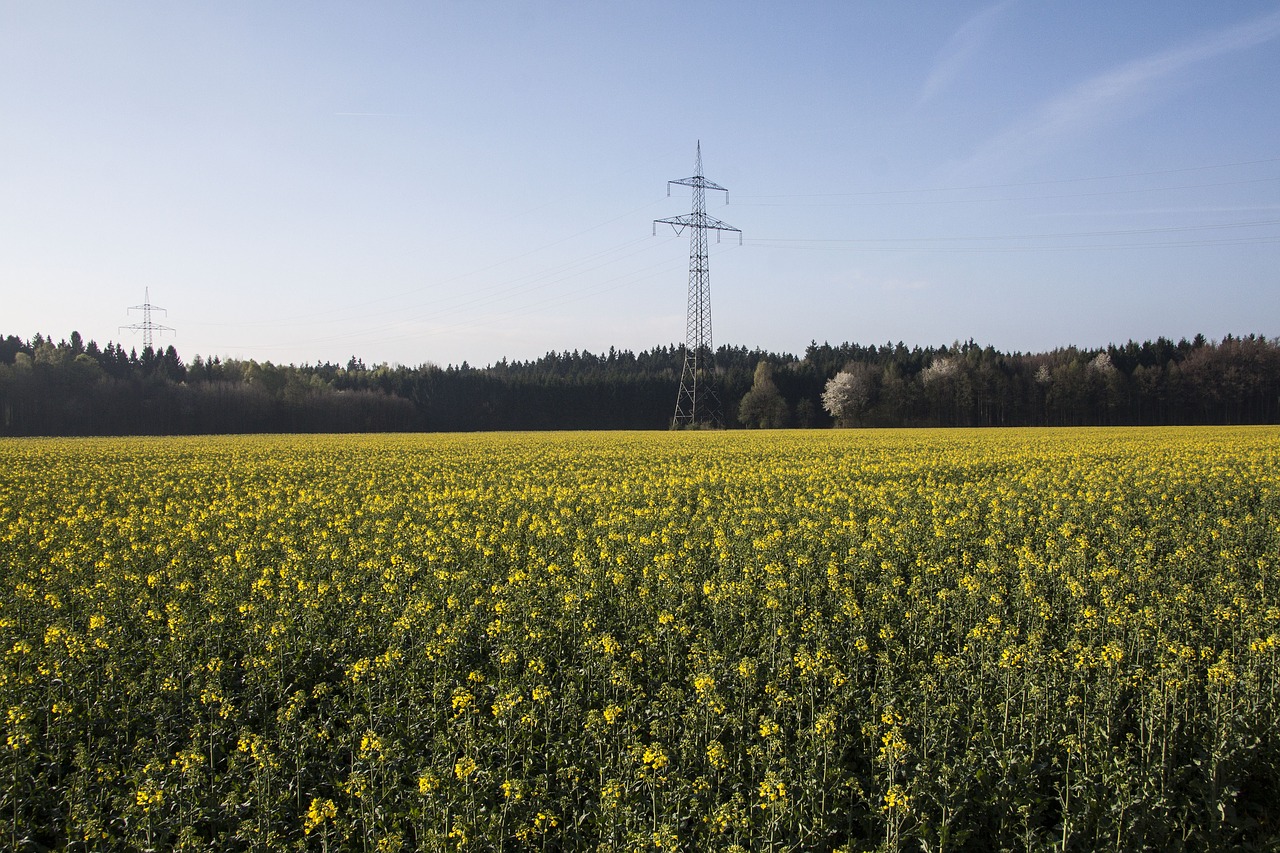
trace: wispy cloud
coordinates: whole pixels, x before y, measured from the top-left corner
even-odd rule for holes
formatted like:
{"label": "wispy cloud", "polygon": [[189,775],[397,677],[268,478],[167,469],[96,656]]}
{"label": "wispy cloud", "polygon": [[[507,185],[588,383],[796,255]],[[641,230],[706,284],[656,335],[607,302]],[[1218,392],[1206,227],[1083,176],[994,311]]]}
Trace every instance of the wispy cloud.
{"label": "wispy cloud", "polygon": [[921,105],[932,99],[949,86],[989,39],[998,18],[1007,8],[1014,4],[1017,0],[1001,0],[974,15],[952,34],[940,52],[932,70],[922,87],[916,105]]}
{"label": "wispy cloud", "polygon": [[1271,41],[1280,35],[1280,11],[1224,29],[1211,32],[1190,43],[1128,62],[1085,81],[1046,102],[1026,118],[1016,123],[982,145],[966,164],[965,171],[973,171],[998,163],[1041,154],[1055,143],[1086,133],[1119,113],[1138,99],[1153,94],[1159,85],[1192,66],[1223,55],[1238,52]]}

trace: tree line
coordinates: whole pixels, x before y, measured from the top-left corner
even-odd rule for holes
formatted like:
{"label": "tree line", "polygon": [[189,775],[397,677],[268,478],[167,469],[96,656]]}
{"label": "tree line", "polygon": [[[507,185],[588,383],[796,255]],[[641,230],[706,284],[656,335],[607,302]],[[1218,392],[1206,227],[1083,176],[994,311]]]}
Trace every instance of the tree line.
{"label": "tree line", "polygon": [[[139,351],[110,342],[103,348],[75,333],[57,342],[46,336],[0,338],[0,435],[78,435],[590,429],[664,429],[670,425],[684,354],[682,346],[661,346],[641,352],[552,352],[534,361],[501,361],[485,367],[367,364],[353,356],[346,364],[280,365],[249,360],[196,357],[186,364],[173,346]],[[1096,349],[1069,347],[1042,353],[1006,353],[969,341],[936,347],[811,343],[802,356],[725,345],[717,349],[714,385],[729,427],[849,427],[966,426],[1243,424],[1280,423],[1280,340],[1253,335],[1210,341],[1199,334],[1192,339],[1133,342]]]}

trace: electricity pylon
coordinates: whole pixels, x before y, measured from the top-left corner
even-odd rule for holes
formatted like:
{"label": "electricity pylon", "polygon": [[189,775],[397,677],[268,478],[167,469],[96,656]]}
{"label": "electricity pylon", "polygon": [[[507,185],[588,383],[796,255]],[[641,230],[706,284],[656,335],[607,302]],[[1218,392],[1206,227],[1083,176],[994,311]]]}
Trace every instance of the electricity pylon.
{"label": "electricity pylon", "polygon": [[149,300],[149,288],[145,288],[144,293],[144,304],[127,308],[128,311],[139,310],[143,312],[143,322],[119,327],[120,330],[143,331],[143,344],[144,350],[152,347],[153,337],[153,332],[175,331],[170,327],[153,323],[151,316],[153,310],[168,313],[165,309],[152,305]]}
{"label": "electricity pylon", "polygon": [[685,354],[681,380],[672,424],[674,428],[705,425],[723,427],[721,407],[712,383],[716,372],[712,335],[707,233],[712,230],[718,232],[738,232],[741,244],[741,230],[706,214],[705,191],[709,189],[725,192],[727,201],[727,189],[707,179],[703,174],[702,158],[699,139],[697,146],[695,174],[690,177],[668,182],[668,196],[672,184],[692,187],[693,209],[690,214],[654,220],[654,234],[658,223],[670,224],[678,235],[688,228],[691,234]]}

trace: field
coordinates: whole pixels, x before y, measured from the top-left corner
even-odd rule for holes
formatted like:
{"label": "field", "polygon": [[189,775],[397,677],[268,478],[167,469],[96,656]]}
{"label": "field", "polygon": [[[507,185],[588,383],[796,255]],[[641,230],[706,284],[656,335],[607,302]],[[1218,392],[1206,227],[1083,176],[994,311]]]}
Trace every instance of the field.
{"label": "field", "polygon": [[402,436],[0,441],[0,847],[7,849],[600,850],[1209,849],[1280,846],[1280,429],[1230,429]]}

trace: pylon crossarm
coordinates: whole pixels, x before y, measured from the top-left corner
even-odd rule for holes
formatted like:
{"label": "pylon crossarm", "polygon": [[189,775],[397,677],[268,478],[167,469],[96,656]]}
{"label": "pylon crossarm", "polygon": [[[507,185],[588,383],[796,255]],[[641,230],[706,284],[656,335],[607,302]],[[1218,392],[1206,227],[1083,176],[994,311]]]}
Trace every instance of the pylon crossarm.
{"label": "pylon crossarm", "polygon": [[696,227],[696,222],[689,216],[679,216],[670,218],[654,220],[654,232],[656,235],[656,224],[667,224],[672,226],[675,234],[680,235],[686,227]]}
{"label": "pylon crossarm", "polygon": [[705,214],[688,214],[675,217],[654,220],[655,224],[667,224],[672,225],[677,234],[682,233],[685,227],[695,227],[709,230],[728,231],[742,233],[740,229]]}
{"label": "pylon crossarm", "polygon": [[727,188],[719,185],[701,176],[692,176],[692,177],[668,181],[668,195],[670,191],[670,185],[674,184],[679,185],[728,192]]}
{"label": "pylon crossarm", "polygon": [[701,227],[711,230],[728,231],[742,233],[740,229],[704,214],[703,218],[705,223]]}

